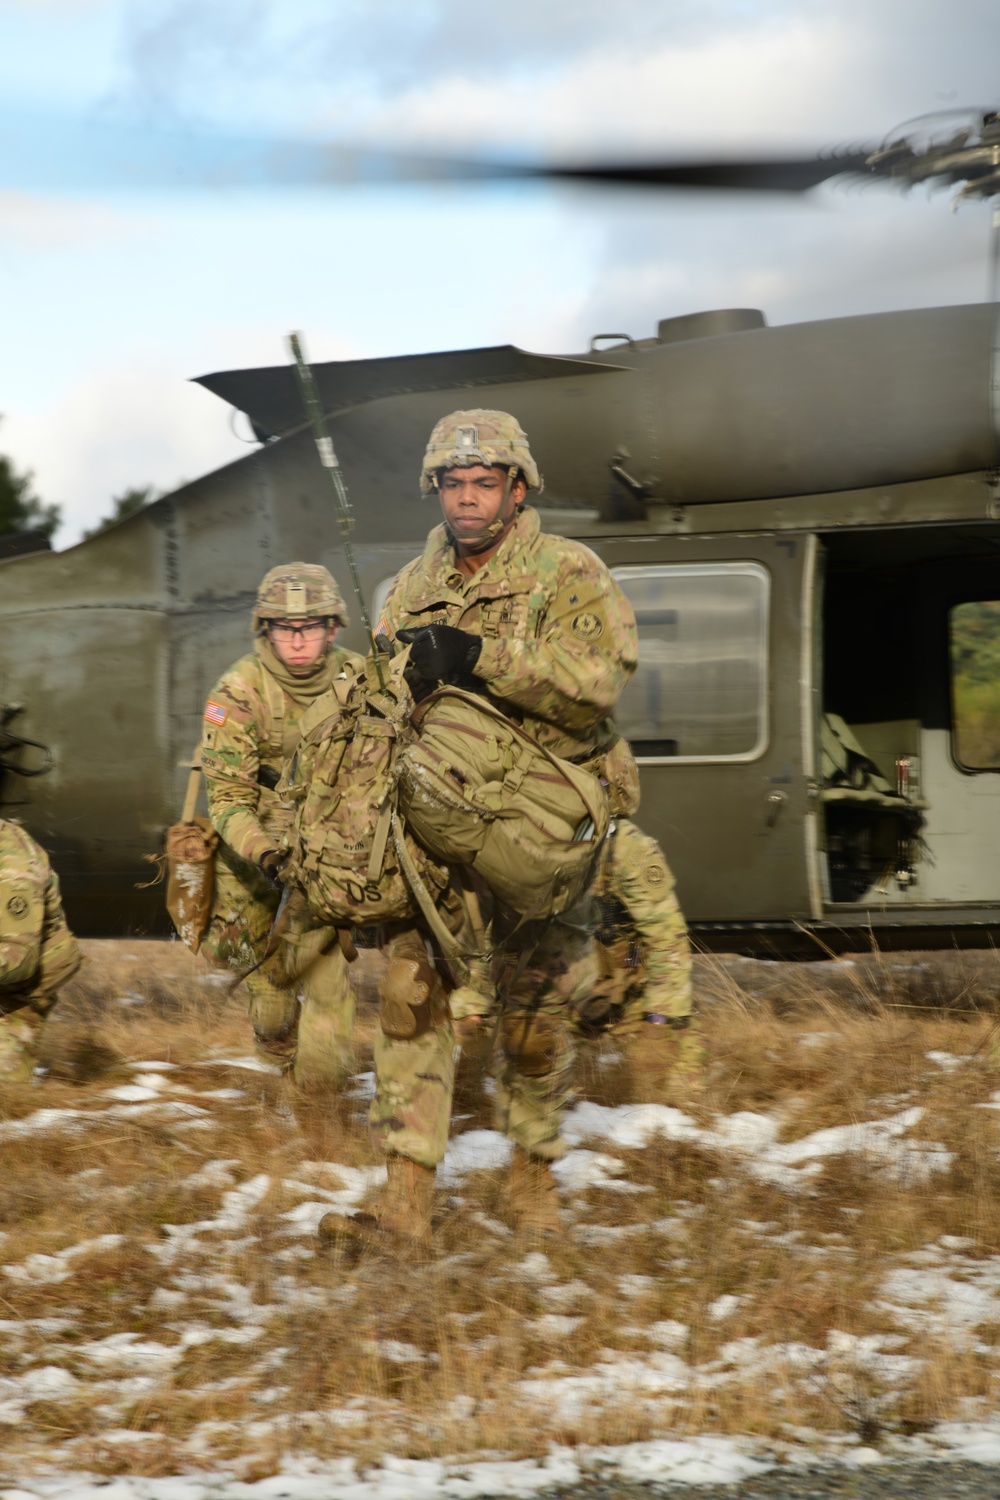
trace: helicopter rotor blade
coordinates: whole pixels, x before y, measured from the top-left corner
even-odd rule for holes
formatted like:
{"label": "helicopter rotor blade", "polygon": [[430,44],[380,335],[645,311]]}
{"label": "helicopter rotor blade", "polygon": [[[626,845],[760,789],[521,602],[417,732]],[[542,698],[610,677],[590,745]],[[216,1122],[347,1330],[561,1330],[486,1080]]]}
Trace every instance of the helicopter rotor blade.
{"label": "helicopter rotor blade", "polygon": [[387,186],[446,183],[554,182],[655,189],[695,189],[801,193],[834,176],[863,171],[868,152],[858,151],[798,158],[545,162],[402,152],[290,138],[243,137],[216,132],[161,128],[148,125],[24,115],[0,109],[0,187],[30,191],[251,189],[264,187]]}
{"label": "helicopter rotor blade", "polygon": [[869,152],[859,151],[834,156],[775,159],[742,159],[723,161],[607,163],[540,167],[535,174],[548,180],[579,181],[602,185],[774,192],[803,192],[833,177],[863,172]]}

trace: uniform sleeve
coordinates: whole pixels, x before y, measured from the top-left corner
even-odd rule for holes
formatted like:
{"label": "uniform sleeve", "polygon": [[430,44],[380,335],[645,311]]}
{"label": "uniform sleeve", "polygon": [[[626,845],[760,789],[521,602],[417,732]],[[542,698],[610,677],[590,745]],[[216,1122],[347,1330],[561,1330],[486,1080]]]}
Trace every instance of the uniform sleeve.
{"label": "uniform sleeve", "polygon": [[230,673],[217,684],[206,705],[202,744],[202,760],[210,818],[222,839],[241,857],[256,864],[265,852],[274,847],[274,835],[265,832],[258,815],[261,789],[259,781],[262,704],[250,687]]}
{"label": "uniform sleeve", "polygon": [[691,955],[686,926],[676,896],[673,877],[659,844],[626,819],[620,819],[615,840],[616,846],[609,878],[609,891],[618,898],[626,909],[642,946],[645,981],[640,1004],[643,1012],[654,1012],[674,1017],[690,1015],[692,1007],[691,986]]}
{"label": "uniform sleeve", "polygon": [[375,628],[375,634],[384,633],[393,641],[400,627],[401,628],[406,583],[413,566],[409,565],[396,575],[382,608],[381,614]]}
{"label": "uniform sleeve", "polygon": [[41,852],[33,850],[24,835],[17,835],[3,845],[0,869],[0,999],[28,993],[33,988],[40,961],[45,923],[45,888],[49,872]]}
{"label": "uniform sleeve", "polygon": [[83,956],[75,937],[67,925],[62,907],[59,882],[55,872],[50,870],[48,882],[44,893],[45,925],[40,965],[35,985],[35,992],[41,996],[53,996],[77,972],[83,961]]}
{"label": "uniform sleeve", "polygon": [[507,636],[484,640],[475,670],[497,697],[511,701],[538,718],[549,719],[570,733],[586,731],[612,713],[622,690],[636,668],[637,638],[634,616],[627,599],[599,559],[582,547],[570,555],[564,554],[550,586],[541,569],[536,586],[545,593],[551,592],[536,639],[521,641]]}

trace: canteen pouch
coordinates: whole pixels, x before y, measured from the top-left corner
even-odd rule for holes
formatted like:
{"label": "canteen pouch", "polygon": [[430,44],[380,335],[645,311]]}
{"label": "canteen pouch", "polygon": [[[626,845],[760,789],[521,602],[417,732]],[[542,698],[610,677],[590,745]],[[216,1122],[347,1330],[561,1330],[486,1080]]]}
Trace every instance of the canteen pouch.
{"label": "canteen pouch", "polygon": [[195,813],[201,767],[201,754],[199,746],[192,757],[181,820],[166,830],[165,855],[167,866],[166,908],[178,935],[192,953],[197,954],[208,927],[214,905],[215,883],[214,856],[220,841],[218,833],[208,819]]}

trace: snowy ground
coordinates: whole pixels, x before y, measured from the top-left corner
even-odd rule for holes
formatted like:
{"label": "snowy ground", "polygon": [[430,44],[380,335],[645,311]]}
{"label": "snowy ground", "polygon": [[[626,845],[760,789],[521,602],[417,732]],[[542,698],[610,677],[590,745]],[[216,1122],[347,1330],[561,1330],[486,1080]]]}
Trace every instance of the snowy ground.
{"label": "snowy ground", "polygon": [[[351,1213],[384,1176],[359,1123],[371,1075],[358,1075],[356,1120],[336,1123],[320,1105],[278,1103],[246,1047],[240,1016],[172,1045],[176,1017],[146,1033],[134,1018],[110,1040],[134,1049],[116,1073],[80,1088],[54,1082],[3,1104],[0,1136],[7,1166],[0,1196],[0,1499],[99,1495],[102,1500],[198,1500],[210,1496],[337,1500],[531,1495],[598,1476],[640,1483],[722,1484],[821,1458],[858,1467],[904,1457],[1000,1463],[1000,1243],[994,1205],[1000,1181],[1000,1083],[973,1053],[981,1034],[967,1023],[767,1018],[718,1011],[717,1075],[705,1101],[692,1109],[612,1102],[603,1055],[568,1123],[569,1152],[558,1167],[568,1232],[557,1245],[526,1249],[504,1221],[503,1184],[508,1145],[470,1106],[440,1170],[440,1254],[423,1266],[375,1256],[352,1268],[327,1264],[314,1255],[314,1228],[326,1212]],[[122,1015],[144,1006],[140,984],[120,997]],[[159,1051],[138,1057],[139,1041],[155,1036]]]}

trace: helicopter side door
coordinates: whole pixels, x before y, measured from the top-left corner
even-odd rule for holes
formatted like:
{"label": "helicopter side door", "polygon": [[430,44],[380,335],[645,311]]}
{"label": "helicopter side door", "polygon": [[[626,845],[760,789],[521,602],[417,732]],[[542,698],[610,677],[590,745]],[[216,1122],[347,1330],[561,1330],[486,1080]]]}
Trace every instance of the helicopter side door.
{"label": "helicopter side door", "polygon": [[812,534],[714,537],[662,537],[594,542],[632,603],[639,628],[639,667],[622,696],[616,718],[639,762],[642,784],[641,826],[660,840],[677,879],[680,900],[688,919],[705,927],[765,924],[820,916],[815,789],[814,622],[818,543]]}

